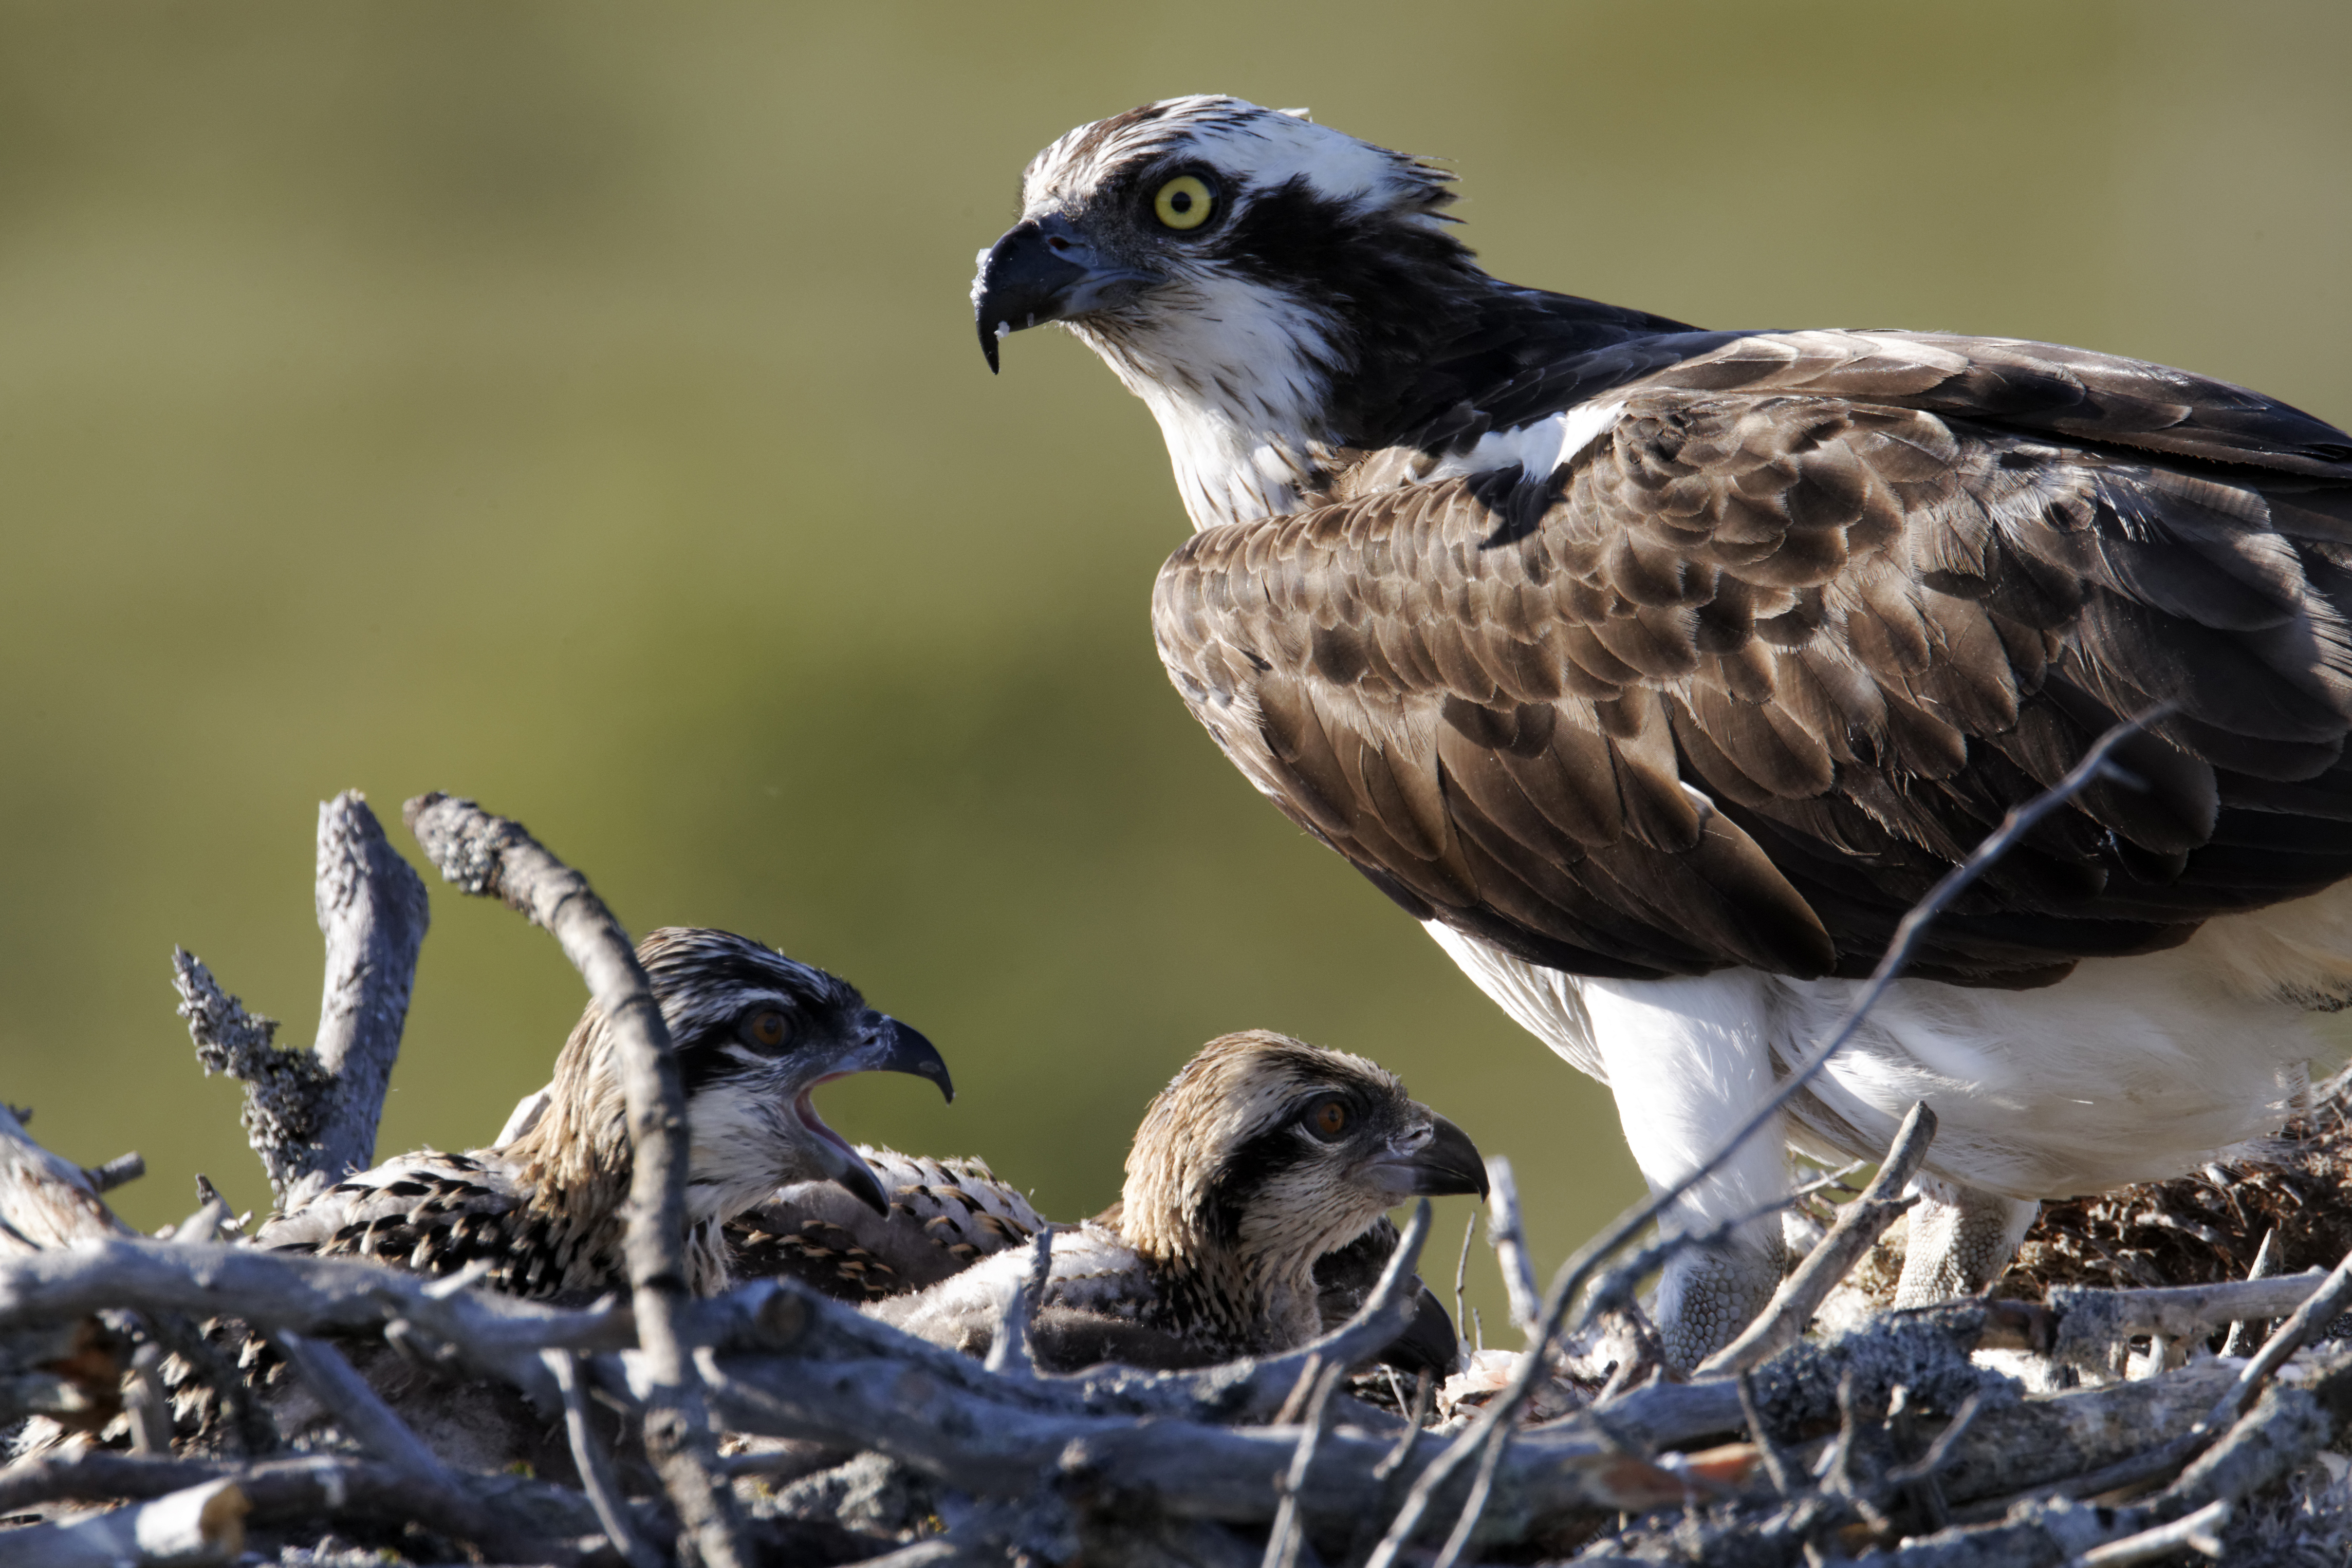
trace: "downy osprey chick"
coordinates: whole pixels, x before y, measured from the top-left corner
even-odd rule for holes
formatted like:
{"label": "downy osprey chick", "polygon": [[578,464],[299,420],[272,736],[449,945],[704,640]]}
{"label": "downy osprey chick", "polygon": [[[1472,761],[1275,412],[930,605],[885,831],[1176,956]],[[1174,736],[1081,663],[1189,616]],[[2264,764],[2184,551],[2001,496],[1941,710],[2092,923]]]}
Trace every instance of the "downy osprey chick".
{"label": "downy osprey chick", "polygon": [[[878,1212],[888,1203],[872,1170],[818,1115],[810,1099],[817,1085],[853,1073],[876,1070],[921,1075],[953,1098],[946,1064],[922,1034],[870,1008],[849,984],[741,936],[709,929],[666,928],[648,935],[637,950],[673,1040],[685,1086],[689,1139],[688,1285],[708,1295],[730,1282],[723,1224],[791,1181],[825,1179]],[[563,1047],[543,1109],[518,1137],[464,1155],[423,1149],[348,1179],[263,1226],[260,1245],[322,1254],[355,1254],[439,1275],[486,1259],[495,1287],[528,1297],[601,1291],[621,1282],[631,1155],[624,1094],[614,1072],[606,1019],[592,1001]]]}
{"label": "downy osprey chick", "polygon": [[[1391,1207],[1414,1195],[1486,1193],[1484,1163],[1461,1129],[1408,1098],[1401,1081],[1369,1061],[1260,1030],[1225,1036],[1206,1045],[1152,1103],[1130,1146],[1121,1202],[1103,1218],[1055,1232],[1047,1296],[1037,1317],[1036,1358],[1050,1370],[1071,1370],[1107,1360],[1160,1367],[1206,1364],[1292,1349],[1318,1336],[1326,1323],[1317,1262],[1364,1237]],[[936,1343],[985,1354],[1004,1295],[1024,1277],[1029,1254],[1018,1249],[999,1253],[925,1291],[877,1302],[868,1312]]]}
{"label": "downy osprey chick", "polygon": [[[1655,1188],[1687,1177],[1813,1053],[1918,899],[2015,807],[2061,779],[2102,732],[2163,702],[2171,711],[2116,755],[2147,789],[2098,783],[2051,817],[1930,928],[1902,980],[1783,1119],[1786,1140],[1816,1158],[1879,1157],[1914,1100],[1939,1116],[1902,1300],[1983,1287],[2002,1269],[2041,1199],[2176,1176],[2285,1122],[2329,1048],[2302,1014],[2352,1002],[2352,435],[2268,398],[2176,370],[2044,343],[1906,331],[1717,331],[1491,277],[1452,231],[1448,173],[1303,118],[1218,96],[1153,103],[1065,134],[1027,166],[1020,220],[984,256],[973,299],[991,366],[1006,332],[1065,322],[1157,415],[1195,532],[1161,570],[1152,608],[1158,649],[1184,701],[1253,784],[1415,917],[1508,1013],[1613,1092],[1632,1152]],[[1754,1315],[1780,1274],[1778,1221],[1763,1219],[1721,1253],[1680,1257],[1661,1284],[1658,1317],[1672,1361],[1696,1362]],[[1710,1231],[1788,1191],[1783,1137],[1765,1134],[1692,1192],[1672,1222]]]}

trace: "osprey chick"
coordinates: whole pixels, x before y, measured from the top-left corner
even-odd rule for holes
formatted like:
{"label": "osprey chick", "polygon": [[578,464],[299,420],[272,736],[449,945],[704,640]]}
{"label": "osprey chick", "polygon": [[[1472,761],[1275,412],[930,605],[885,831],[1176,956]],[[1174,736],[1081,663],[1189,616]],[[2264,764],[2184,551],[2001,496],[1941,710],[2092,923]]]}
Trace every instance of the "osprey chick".
{"label": "osprey chick", "polygon": [[[1364,1059],[1252,1030],[1210,1041],[1153,1101],[1130,1146],[1121,1202],[1101,1218],[1055,1232],[1048,1291],[1037,1319],[1037,1359],[1051,1370],[1070,1370],[1110,1359],[1147,1366],[1200,1365],[1288,1350],[1315,1339],[1326,1326],[1324,1294],[1346,1283],[1318,1280],[1317,1263],[1366,1238],[1391,1207],[1412,1196],[1486,1192],[1483,1161],[1462,1130],[1409,1098],[1398,1079]],[[1030,1264],[1025,1249],[1003,1251],[927,1291],[875,1303],[872,1313],[934,1342],[984,1354],[1005,1292],[1018,1286]]]}
{"label": "osprey chick", "polygon": [[[1047,1224],[1024,1196],[978,1159],[916,1156],[861,1145],[857,1151],[888,1193],[888,1209],[879,1215],[831,1183],[805,1182],[786,1186],[726,1226],[736,1280],[785,1276],[841,1300],[867,1303],[928,1288],[990,1256],[1022,1246]],[[1328,1333],[1350,1321],[1372,1291],[1401,1238],[1384,1214],[1359,1237],[1316,1260],[1314,1274],[1322,1331]],[[1415,1281],[1421,1302],[1415,1325],[1382,1353],[1381,1361],[1411,1374],[1427,1368],[1442,1377],[1453,1370],[1459,1352],[1453,1323],[1441,1303]],[[1121,1206],[1115,1204],[1096,1221],[1116,1230]]]}
{"label": "osprey chick", "polygon": [[[991,366],[1007,332],[1058,320],[1095,350],[1159,419],[1196,533],[1161,570],[1152,612],[1160,653],[1185,702],[1254,785],[1413,915],[1510,1015],[1612,1090],[1637,1163],[1658,1188],[1688,1176],[1813,1051],[1913,904],[2015,806],[2058,779],[2104,730],[2163,701],[2173,711],[2116,755],[2147,789],[2097,785],[2046,821],[1931,930],[1908,975],[1787,1117],[1786,1139],[1815,1158],[1879,1157],[1914,1099],[1940,1117],[1903,1299],[1980,1288],[2000,1272],[2041,1199],[2174,1176],[2285,1121],[2327,1048],[2301,1016],[2352,998],[2352,435],[2256,393],[2155,365],[2035,342],[1898,331],[1720,332],[1492,278],[1450,229],[1450,174],[1303,119],[1224,97],[1157,102],[1065,134],[1027,166],[1021,219],[983,257],[973,302]],[[1762,1220],[1727,1253],[1680,1259],[1662,1284],[1658,1315],[1672,1360],[1698,1360],[1760,1308],[1780,1272],[1778,1221]],[[1759,1138],[1685,1200],[1674,1224],[1712,1229],[1788,1190],[1781,1140]]]}
{"label": "osprey chick", "polygon": [[[877,1211],[888,1207],[879,1182],[849,1144],[820,1119],[810,1099],[817,1085],[857,1071],[886,1071],[925,1076],[952,1099],[951,1082],[940,1054],[921,1034],[866,1006],[855,987],[741,936],[709,929],[663,928],[646,936],[637,950],[672,1038],[685,1085],[689,1141],[688,1286],[704,1295],[726,1288],[730,1276],[722,1226],[790,1181],[825,1179]],[[545,1107],[518,1137],[462,1155],[423,1149],[349,1178],[262,1227],[260,1245],[321,1254],[355,1254],[439,1275],[484,1259],[496,1288],[530,1297],[604,1290],[620,1282],[632,1159],[624,1094],[614,1072],[606,1019],[592,1001],[561,1051]]]}

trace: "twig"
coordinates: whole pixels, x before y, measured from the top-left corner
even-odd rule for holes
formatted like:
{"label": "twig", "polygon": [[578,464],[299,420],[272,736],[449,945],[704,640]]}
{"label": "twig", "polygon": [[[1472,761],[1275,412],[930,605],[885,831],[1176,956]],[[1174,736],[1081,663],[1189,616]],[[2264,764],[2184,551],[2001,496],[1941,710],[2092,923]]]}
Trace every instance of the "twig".
{"label": "twig", "polygon": [[1467,1265],[1475,1234],[1477,1217],[1475,1211],[1466,1218],[1464,1237],[1457,1261],[1457,1268],[1454,1291],[1455,1305],[1455,1321],[1458,1325],[1467,1321],[1467,1312],[1465,1305]]}
{"label": "twig", "polygon": [[2074,1364],[2104,1365],[2108,1349],[2119,1340],[2155,1333],[2191,1341],[2236,1320],[2285,1318],[2303,1305],[2327,1279],[2316,1270],[2295,1275],[2188,1286],[2117,1290],[2066,1286],[2051,1289],[2048,1304],[2057,1336],[2050,1353],[2055,1360]]}
{"label": "twig", "polygon": [[985,1363],[988,1372],[1016,1376],[1034,1375],[1031,1346],[1032,1325],[1045,1299],[1051,1273],[1052,1228],[1045,1225],[1032,1238],[1029,1270],[1003,1303]]}
{"label": "twig", "polygon": [[1506,1288],[1512,1321],[1524,1333],[1533,1331],[1540,1312],[1541,1303],[1528,1248],[1513,1170],[1507,1158],[1496,1155],[1486,1162],[1490,1188],[1489,1237]]}
{"label": "twig", "polygon": [[[2260,1319],[2239,1319],[2231,1322],[2221,1351],[2224,1356],[2243,1357],[2252,1353],[2267,1332],[2267,1322]],[[2279,1245],[2276,1227],[2267,1228],[2246,1277],[2250,1280],[2262,1280],[2277,1276],[2283,1270],[2283,1249]]]}
{"label": "twig", "polygon": [[135,1151],[113,1157],[97,1166],[86,1168],[83,1173],[96,1191],[102,1194],[138,1179],[146,1175],[146,1166],[142,1155]]}
{"label": "twig", "polygon": [[[2103,1467],[2079,1472],[2030,1491],[2028,1497],[2095,1498],[2110,1492],[2142,1487],[2185,1470],[2175,1489],[2198,1489],[2213,1491],[2212,1475],[2252,1467],[2258,1482],[2275,1469],[2277,1444],[2266,1440],[2273,1427],[2294,1425],[2291,1418],[2313,1399],[2305,1389],[2266,1389],[2251,1376],[2263,1362],[2259,1356],[2196,1424],[2168,1439]],[[2352,1355],[2328,1369],[2327,1381],[2352,1380]],[[2284,1342],[2293,1325],[2292,1320],[2274,1333],[2263,1350]],[[2248,1414],[2242,1401],[2250,1390],[2263,1401]],[[2224,1495],[2238,1496],[2252,1489],[2252,1484],[2221,1489]],[[2324,1441],[2325,1433],[2310,1439],[2304,1452]],[[2333,1312],[2315,1315],[2318,1322],[2329,1321]],[[2290,1420],[2280,1420],[2282,1403]]]}
{"label": "twig", "polygon": [[12,1109],[0,1103],[0,1260],[22,1253],[62,1248],[109,1236],[134,1234],[103,1201],[90,1175],[34,1141]]}
{"label": "twig", "polygon": [[1374,1479],[1384,1481],[1406,1462],[1420,1437],[1435,1395],[1434,1379],[1430,1369],[1424,1366],[1416,1373],[1414,1391],[1410,1400],[1402,1405],[1407,1423],[1393,1449],[1374,1468]]}
{"label": "twig", "polygon": [[158,1372],[163,1354],[161,1344],[152,1341],[138,1347],[131,1357],[130,1385],[122,1400],[131,1426],[131,1450],[134,1454],[168,1456],[172,1450],[172,1423],[169,1402]]}
{"label": "twig", "polygon": [[1885,1479],[1889,1486],[1901,1486],[1929,1480],[1948,1464],[1955,1450],[1969,1433],[1987,1406],[1981,1393],[1969,1395],[1917,1461],[1890,1470]]}
{"label": "twig", "polygon": [[2270,1336],[2242,1372],[2230,1396],[2218,1404],[2208,1424],[2216,1430],[2239,1417],[2252,1406],[2265,1383],[2315,1332],[2339,1315],[2352,1301],[2352,1253],[2348,1253],[2326,1280]]}
{"label": "twig", "polygon": [[1300,1370],[1299,1376],[1271,1423],[1278,1427],[1294,1425],[1313,1399],[1322,1381],[1326,1368],[1323,1356],[1312,1354]]}
{"label": "twig", "polygon": [[1346,1366],[1335,1364],[1324,1369],[1318,1378],[1302,1420],[1304,1427],[1288,1469],[1277,1479],[1278,1503],[1263,1563],[1263,1568],[1295,1568],[1303,1537],[1297,1500],[1304,1490],[1316,1450],[1327,1427],[1330,1396],[1346,1374]]}
{"label": "twig", "polygon": [[[875,1448],[974,1497],[1019,1498],[1034,1496],[1047,1475],[1056,1488],[1113,1509],[1123,1499],[1143,1500],[1170,1516],[1241,1522],[1269,1521],[1279,1505],[1268,1479],[1284,1471],[1296,1455],[1296,1434],[1269,1428],[1235,1428],[1175,1416],[1109,1416],[1043,1411],[1016,1403],[1019,1385],[989,1377],[978,1387],[907,1375],[905,1364],[892,1361],[819,1361],[764,1353],[718,1356],[711,1383],[714,1405],[734,1431]],[[1686,1496],[1684,1479],[1579,1430],[1514,1450],[1498,1491],[1509,1499],[1514,1518],[1534,1522],[1590,1510],[1646,1510]],[[1384,1484],[1372,1474],[1391,1445],[1388,1436],[1337,1427],[1323,1437],[1313,1485],[1299,1495],[1299,1509],[1311,1528],[1351,1528],[1380,1502]]]}
{"label": "twig", "polygon": [[2177,1521],[2094,1548],[2071,1559],[2064,1568],[2125,1568],[2166,1558],[2187,1548],[2218,1561],[2224,1555],[2221,1532],[2234,1504],[2222,1499]]}
{"label": "twig", "polygon": [[5,1535],[7,1560],[16,1568],[121,1568],[125,1565],[210,1563],[233,1559],[243,1552],[249,1501],[233,1480],[215,1479],[114,1511],[87,1515],[63,1522],[40,1524]]}
{"label": "twig", "polygon": [[750,1568],[731,1494],[718,1474],[716,1446],[686,1330],[684,1243],[688,1166],[684,1092],[667,1027],[626,933],[583,877],[542,847],[517,822],[487,813],[472,802],[435,793],[410,800],[404,818],[444,877],[467,894],[497,897],[554,936],[604,1014],[614,1048],[614,1067],[625,1092],[633,1159],[625,1255],[651,1386],[646,1422],[646,1447],[705,1568]]}
{"label": "twig", "polygon": [[1785,1499],[1796,1497],[1802,1489],[1798,1477],[1781,1452],[1762,1415],[1755,1394],[1752,1371],[1743,1367],[1736,1375],[1740,1411],[1776,1493]]}
{"label": "twig", "polygon": [[403,1029],[417,955],[430,916],[423,883],[384,839],[381,827],[358,791],[346,791],[320,808],[315,905],[327,952],[320,1033],[310,1050],[283,1051],[274,1045],[277,1020],[248,1012],[191,953],[174,949],[174,982],[199,1061],[206,1071],[224,1071],[247,1086],[242,1118],[248,1142],[261,1159],[280,1208],[290,1207],[347,1173],[371,1165],[377,1124]]}
{"label": "twig", "polygon": [[[421,1524],[434,1532],[488,1549],[504,1545],[521,1562],[563,1563],[575,1556],[552,1540],[520,1537],[498,1517],[501,1508],[515,1521],[538,1520],[551,1536],[578,1536],[600,1528],[585,1500],[567,1489],[511,1476],[462,1478],[465,1494],[454,1497],[424,1490],[388,1464],[351,1458],[316,1455],[244,1465],[213,1460],[135,1458],[102,1449],[49,1450],[0,1469],[0,1513],[58,1499],[152,1499],[211,1481],[232,1480],[253,1506],[248,1522],[257,1525],[356,1521]],[[24,1535],[0,1536],[12,1545]]]}
{"label": "twig", "polygon": [[1789,1074],[1773,1095],[1711,1155],[1672,1186],[1634,1206],[1569,1259],[1556,1274],[1533,1346],[1511,1383],[1420,1477],[1365,1568],[1391,1568],[1424,1518],[1435,1493],[1472,1455],[1491,1445],[1500,1445],[1545,1371],[1549,1351],[1579,1290],[1596,1268],[1716,1171],[1753,1135],[1775,1121],[1845,1044],[1898,975],[1936,916],[2047,815],[2096,781],[2137,782],[2107,760],[2116,746],[2170,712],[2170,705],[2160,704],[2105,733],[2056,785],[2007,813],[1999,827],[1904,915],[1870,980],[1850,1003],[1822,1047],[1806,1064]]}
{"label": "twig", "polygon": [[1753,1368],[1797,1340],[1822,1300],[1843,1280],[1888,1227],[1916,1201],[1901,1195],[1923,1163],[1937,1128],[1935,1115],[1923,1102],[1915,1103],[1901,1126],[1878,1173],[1861,1197],[1843,1206],[1828,1235],[1781,1284],[1765,1311],[1735,1340],[1703,1361],[1693,1375],[1697,1377]]}
{"label": "twig", "polygon": [[325,967],[320,1018],[312,1053],[331,1086],[319,1110],[310,1158],[283,1197],[285,1204],[298,1203],[349,1172],[371,1167],[382,1108],[402,1039],[419,952],[430,921],[425,883],[391,845],[361,791],[346,790],[319,807],[315,885],[316,917],[325,944]]}
{"label": "twig", "polygon": [[[73,1318],[116,1306],[156,1313],[238,1317],[264,1330],[290,1329],[304,1334],[411,1327],[453,1348],[477,1371],[504,1378],[530,1393],[553,1393],[537,1353],[546,1347],[612,1352],[635,1343],[633,1314],[626,1305],[609,1302],[571,1311],[486,1291],[446,1292],[444,1281],[364,1260],[305,1257],[247,1246],[121,1239],[0,1260],[0,1328]],[[160,1338],[184,1355],[195,1347],[173,1339],[163,1317],[154,1317]]]}
{"label": "twig", "polygon": [[436,1456],[332,1345],[281,1329],[268,1337],[351,1438],[421,1486],[452,1488],[455,1479]]}
{"label": "twig", "polygon": [[283,1195],[309,1171],[308,1150],[320,1120],[320,1108],[328,1090],[327,1076],[311,1052],[278,1050],[274,1043],[278,1020],[249,1012],[239,998],[225,990],[202,961],[184,948],[174,947],[173,962],[178,1014],[186,1019],[198,1061],[207,1075],[219,1071],[247,1085],[241,1120],[248,1143],[261,1160],[275,1194]]}
{"label": "twig", "polygon": [[666,1557],[637,1536],[629,1521],[625,1500],[614,1478],[609,1458],[591,1423],[585,1393],[573,1352],[544,1351],[541,1357],[562,1396],[568,1442],[584,1490],[611,1544],[635,1568],[664,1568]]}

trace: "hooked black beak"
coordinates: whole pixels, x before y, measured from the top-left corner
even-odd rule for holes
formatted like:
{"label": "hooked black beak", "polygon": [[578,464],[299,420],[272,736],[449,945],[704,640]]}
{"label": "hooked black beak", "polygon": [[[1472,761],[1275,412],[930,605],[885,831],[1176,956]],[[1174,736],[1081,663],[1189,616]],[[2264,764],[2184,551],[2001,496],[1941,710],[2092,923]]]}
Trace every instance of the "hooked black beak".
{"label": "hooked black beak", "polygon": [[1475,1193],[1484,1199],[1490,1189],[1483,1158],[1466,1134],[1445,1118],[1432,1114],[1429,1136],[1417,1148],[1388,1157],[1381,1162],[1381,1177],[1400,1196],[1440,1196]]}
{"label": "hooked black beak", "polygon": [[951,1103],[955,1094],[947,1066],[935,1047],[920,1032],[887,1015],[873,1013],[866,1019],[864,1031],[867,1043],[856,1054],[856,1071],[895,1071],[922,1077],[935,1083],[947,1102]]}
{"label": "hooked black beak", "polygon": [[[923,1077],[936,1083],[948,1102],[953,1102],[953,1088],[945,1062],[934,1046],[919,1032],[892,1018],[868,1009],[861,1021],[859,1044],[819,1082],[862,1071],[895,1071]],[[877,1213],[887,1216],[890,1203],[877,1176],[851,1145],[817,1117],[809,1096],[814,1084],[802,1091],[795,1103],[804,1125],[817,1135],[814,1155],[826,1176]]]}
{"label": "hooked black beak", "polygon": [[980,342],[992,374],[999,370],[999,341],[1008,333],[1080,315],[1127,298],[1158,278],[1155,274],[1100,264],[1091,245],[1070,221],[1057,213],[1015,225],[982,256],[971,290]]}

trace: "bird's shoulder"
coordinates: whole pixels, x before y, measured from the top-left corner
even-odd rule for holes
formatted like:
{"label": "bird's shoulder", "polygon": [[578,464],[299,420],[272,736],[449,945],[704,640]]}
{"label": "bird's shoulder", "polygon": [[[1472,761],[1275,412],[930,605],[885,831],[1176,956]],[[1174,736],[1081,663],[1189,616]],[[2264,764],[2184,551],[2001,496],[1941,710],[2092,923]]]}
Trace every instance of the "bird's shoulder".
{"label": "bird's shoulder", "polygon": [[869,1301],[931,1286],[989,1256],[1023,1244],[1045,1223],[1024,1196],[976,1158],[939,1159],[861,1145],[859,1151],[890,1200],[889,1213],[879,1216],[833,1181],[789,1184],[727,1226],[736,1278],[787,1275],[844,1300]]}
{"label": "bird's shoulder", "polygon": [[1591,303],[1526,290],[1505,290],[1496,298],[1498,320],[1485,322],[1471,352],[1438,355],[1420,373],[1422,393],[1402,402],[1371,448],[1392,445],[1444,455],[1462,454],[1489,434],[1536,425],[1571,408],[1668,390],[1771,401],[1781,407],[1816,398],[1916,409],[1948,418],[2216,462],[2235,463],[2341,479],[2352,456],[2352,436],[2297,408],[2244,387],[2155,362],[2060,344],[2016,338],[1886,329],[1736,331],[1591,323]]}

